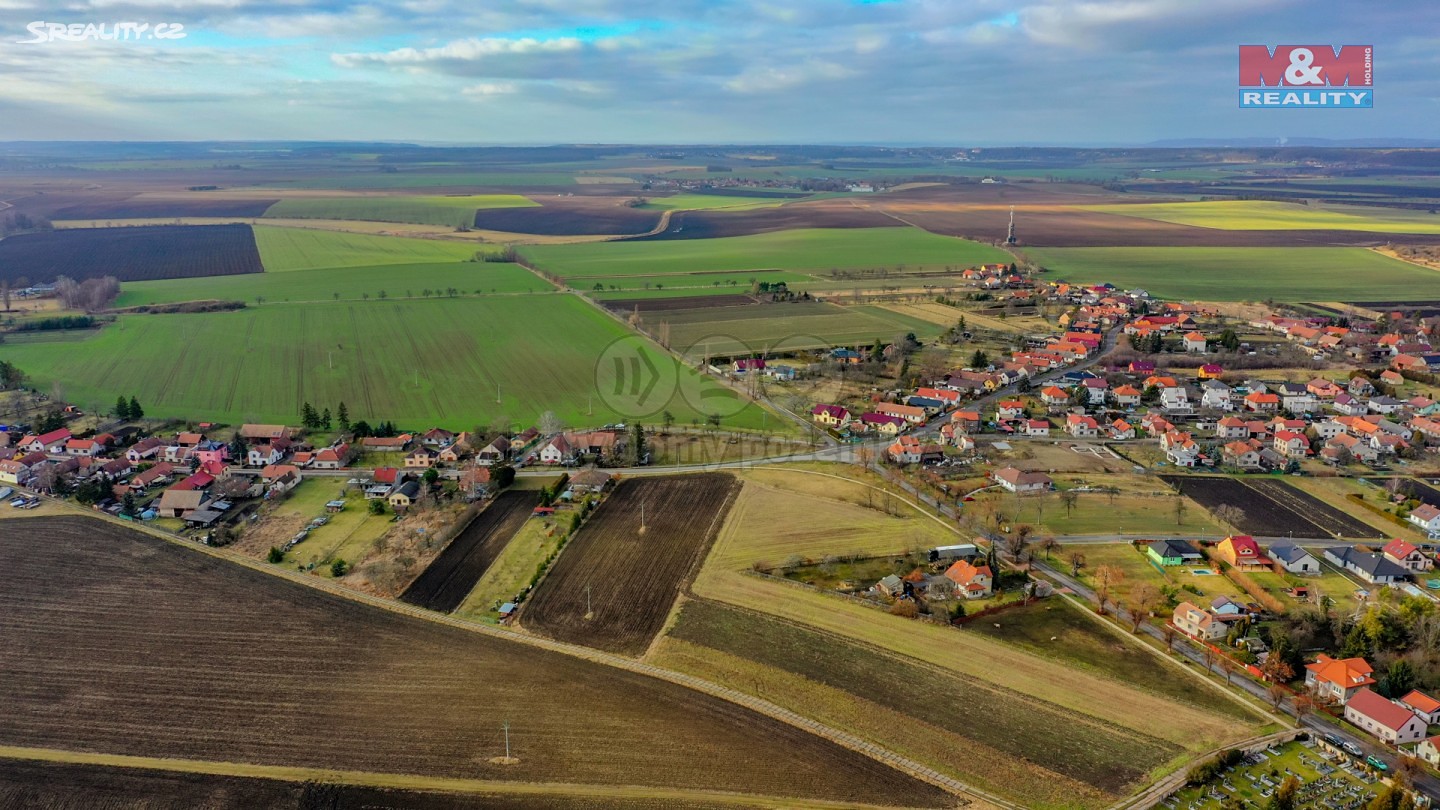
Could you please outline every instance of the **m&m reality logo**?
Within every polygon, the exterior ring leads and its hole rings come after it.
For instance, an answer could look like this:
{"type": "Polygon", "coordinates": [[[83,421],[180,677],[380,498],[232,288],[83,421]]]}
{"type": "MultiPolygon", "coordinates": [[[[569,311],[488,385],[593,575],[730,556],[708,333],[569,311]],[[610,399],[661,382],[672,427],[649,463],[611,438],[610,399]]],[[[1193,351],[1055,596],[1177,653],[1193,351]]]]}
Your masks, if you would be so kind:
{"type": "Polygon", "coordinates": [[[1373,104],[1373,47],[1368,45],[1329,46],[1325,45],[1283,46],[1243,45],[1239,47],[1240,108],[1281,108],[1308,107],[1371,108],[1373,104]]]}

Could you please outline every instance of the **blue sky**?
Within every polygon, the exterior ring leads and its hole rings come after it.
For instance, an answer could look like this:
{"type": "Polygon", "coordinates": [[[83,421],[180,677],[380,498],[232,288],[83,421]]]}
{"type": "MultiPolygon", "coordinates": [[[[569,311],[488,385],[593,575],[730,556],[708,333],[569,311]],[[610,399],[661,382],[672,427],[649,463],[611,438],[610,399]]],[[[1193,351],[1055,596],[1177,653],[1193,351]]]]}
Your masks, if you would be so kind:
{"type": "Polygon", "coordinates": [[[0,0],[0,139],[362,139],[480,143],[701,143],[705,142],[998,144],[1003,143],[1134,143],[1193,137],[1433,138],[1440,132],[1440,4],[1425,0],[1364,3],[1305,0],[720,0],[405,0],[354,4],[299,0],[0,0]],[[1374,44],[1377,100],[1373,110],[1239,110],[1235,99],[1238,44],[1374,44]],[[183,22],[187,38],[163,42],[20,42],[34,21],[72,23],[183,22]]]}

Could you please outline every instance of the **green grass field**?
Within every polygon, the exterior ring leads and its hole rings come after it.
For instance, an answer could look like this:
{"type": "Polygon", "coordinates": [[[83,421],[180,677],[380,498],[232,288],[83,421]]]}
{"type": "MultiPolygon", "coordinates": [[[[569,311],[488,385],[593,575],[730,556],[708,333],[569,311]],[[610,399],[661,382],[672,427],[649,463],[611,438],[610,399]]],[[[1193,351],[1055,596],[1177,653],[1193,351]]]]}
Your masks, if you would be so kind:
{"type": "MultiPolygon", "coordinates": [[[[295,423],[303,401],[330,408],[345,401],[354,419],[393,420],[413,429],[442,424],[458,430],[506,419],[528,427],[547,409],[574,426],[629,420],[632,415],[613,411],[596,391],[596,367],[607,344],[630,333],[621,324],[569,294],[265,306],[227,313],[125,316],[87,340],[9,346],[3,354],[44,388],[60,383],[68,400],[97,410],[120,394],[137,395],[150,415],[201,420],[295,423]]],[[[667,409],[681,422],[705,419],[678,394],[654,406],[667,409]]],[[[728,427],[762,427],[762,412],[749,404],[722,423],[728,427]]],[[[604,391],[614,386],[615,370],[600,364],[599,384],[604,391]]],[[[720,389],[713,395],[731,400],[738,395],[720,389]]],[[[718,400],[713,407],[728,412],[718,400]]]]}
{"type": "Polygon", "coordinates": [[[476,209],[523,207],[537,207],[536,203],[521,195],[507,194],[452,196],[393,196],[284,199],[271,206],[263,216],[273,218],[297,218],[396,222],[458,227],[472,227],[476,209]]]}
{"type": "Polygon", "coordinates": [[[432,188],[458,186],[488,186],[501,187],[574,185],[576,181],[574,174],[554,172],[432,172],[424,173],[408,172],[386,173],[374,172],[337,172],[299,179],[293,182],[271,182],[265,187],[320,189],[365,189],[432,188]]]}
{"type": "Polygon", "coordinates": [[[1177,203],[1083,206],[1090,210],[1186,225],[1229,230],[1298,230],[1321,229],[1432,234],[1440,232],[1440,215],[1416,211],[1350,206],[1324,207],[1269,201],[1245,200],[1225,200],[1177,203]]]}
{"type": "Polygon", "coordinates": [[[378,299],[382,290],[388,298],[422,298],[426,289],[437,295],[453,287],[462,295],[520,293],[554,291],[552,285],[516,264],[453,261],[441,263],[377,265],[368,267],[344,267],[299,271],[125,283],[115,306],[120,307],[211,299],[240,300],[254,306],[260,296],[267,303],[349,300],[378,299]]]}
{"type": "Polygon", "coordinates": [[[526,247],[524,253],[536,266],[568,278],[599,278],[618,275],[655,275],[691,273],[699,271],[747,271],[763,269],[825,271],[831,268],[844,269],[906,266],[938,269],[1012,260],[1008,253],[976,242],[932,234],[914,227],[853,229],[800,229],[745,236],[689,240],[604,242],[526,247]]]}
{"type": "Polygon", "coordinates": [[[796,290],[807,289],[814,277],[802,272],[761,270],[757,271],[715,273],[706,272],[575,278],[568,280],[571,286],[581,291],[599,294],[594,288],[597,284],[621,298],[645,297],[652,293],[672,292],[677,295],[693,295],[739,293],[749,293],[754,282],[784,282],[797,285],[796,290]]]}
{"type": "Polygon", "coordinates": [[[666,197],[647,197],[648,202],[641,208],[660,210],[728,209],[733,210],[746,210],[775,207],[798,198],[776,198],[772,199],[706,194],[682,194],[666,197]]]}
{"type": "Polygon", "coordinates": [[[1092,247],[1083,248],[1035,248],[1027,251],[1031,259],[1049,269],[1049,279],[1086,283],[1110,282],[1126,288],[1139,287],[1163,297],[1220,301],[1232,300],[1325,301],[1368,300],[1427,300],[1435,298],[1440,274],[1362,248],[1342,247],[1284,248],[1188,247],[1092,247]]]}
{"type": "Polygon", "coordinates": [[[448,241],[293,228],[257,226],[253,229],[263,265],[268,273],[340,267],[364,267],[385,264],[413,264],[466,260],[482,249],[479,245],[448,241]]]}
{"type": "Polygon", "coordinates": [[[937,336],[942,329],[935,324],[904,316],[880,307],[867,306],[845,307],[827,303],[797,303],[755,306],[703,308],[660,312],[644,315],[647,327],[654,328],[663,320],[671,326],[671,347],[689,355],[763,352],[776,347],[792,350],[829,347],[837,345],[871,344],[878,339],[888,343],[898,334],[913,332],[922,340],[937,336]]]}

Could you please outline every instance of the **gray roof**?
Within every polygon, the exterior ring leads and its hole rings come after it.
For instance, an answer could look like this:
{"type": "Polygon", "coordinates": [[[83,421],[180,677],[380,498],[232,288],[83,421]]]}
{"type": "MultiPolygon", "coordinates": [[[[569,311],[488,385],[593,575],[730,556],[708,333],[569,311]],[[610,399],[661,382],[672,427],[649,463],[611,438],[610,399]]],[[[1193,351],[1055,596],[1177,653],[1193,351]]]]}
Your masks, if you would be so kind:
{"type": "Polygon", "coordinates": [[[1201,556],[1196,549],[1184,541],[1168,539],[1151,544],[1161,557],[1192,557],[1197,558],[1201,556]]]}
{"type": "Polygon", "coordinates": [[[412,499],[418,497],[419,493],[419,484],[415,481],[411,480],[404,483],[396,490],[396,494],[401,494],[412,499]]]}
{"type": "Polygon", "coordinates": [[[1354,568],[1368,575],[1373,579],[1380,578],[1407,578],[1410,572],[1377,552],[1361,552],[1352,547],[1337,547],[1326,550],[1329,555],[1342,561],[1343,565],[1354,568]]]}
{"type": "Polygon", "coordinates": [[[1292,564],[1299,561],[1306,556],[1314,557],[1299,546],[1287,543],[1279,543],[1269,547],[1268,551],[1271,556],[1284,563],[1288,563],[1292,564]]]}

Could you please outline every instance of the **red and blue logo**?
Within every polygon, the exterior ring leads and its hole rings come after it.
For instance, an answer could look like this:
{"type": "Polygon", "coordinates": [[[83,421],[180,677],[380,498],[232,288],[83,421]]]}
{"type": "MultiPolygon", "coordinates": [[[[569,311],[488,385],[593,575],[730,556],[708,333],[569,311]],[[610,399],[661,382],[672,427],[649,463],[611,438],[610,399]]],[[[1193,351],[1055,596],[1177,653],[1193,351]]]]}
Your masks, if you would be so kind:
{"type": "Polygon", "coordinates": [[[1243,108],[1293,108],[1298,107],[1373,108],[1373,47],[1368,45],[1297,45],[1285,46],[1243,45],[1239,47],[1239,106],[1243,108]]]}

